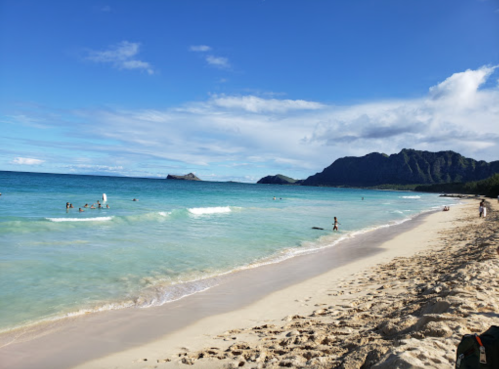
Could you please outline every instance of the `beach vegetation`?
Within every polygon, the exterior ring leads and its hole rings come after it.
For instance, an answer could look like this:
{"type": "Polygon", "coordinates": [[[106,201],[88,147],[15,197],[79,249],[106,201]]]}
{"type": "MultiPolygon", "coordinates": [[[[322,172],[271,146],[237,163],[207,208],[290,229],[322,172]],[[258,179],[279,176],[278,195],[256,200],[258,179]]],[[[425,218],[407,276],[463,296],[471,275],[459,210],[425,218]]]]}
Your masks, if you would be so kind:
{"type": "Polygon", "coordinates": [[[499,174],[497,173],[483,180],[477,181],[463,182],[443,183],[437,184],[416,186],[413,190],[424,192],[451,193],[468,194],[483,195],[489,197],[496,198],[499,194],[499,174]]]}

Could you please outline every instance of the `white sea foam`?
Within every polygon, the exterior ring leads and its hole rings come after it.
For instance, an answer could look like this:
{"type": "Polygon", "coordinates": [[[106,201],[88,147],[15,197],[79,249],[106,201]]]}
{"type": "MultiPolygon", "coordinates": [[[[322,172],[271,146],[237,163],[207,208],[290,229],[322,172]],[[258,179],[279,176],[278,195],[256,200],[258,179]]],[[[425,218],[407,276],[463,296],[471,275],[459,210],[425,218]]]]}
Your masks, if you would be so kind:
{"type": "Polygon", "coordinates": [[[113,217],[111,216],[110,217],[106,217],[86,218],[45,218],[48,220],[54,222],[83,222],[102,221],[110,221],[113,217]]]}
{"type": "Polygon", "coordinates": [[[197,215],[205,215],[214,214],[229,213],[231,212],[231,208],[227,206],[225,207],[217,207],[197,208],[191,208],[187,210],[192,214],[197,215]]]}
{"type": "Polygon", "coordinates": [[[417,196],[418,195],[414,196],[401,196],[401,198],[408,199],[420,199],[421,197],[422,196],[417,196]]]}
{"type": "Polygon", "coordinates": [[[170,212],[159,212],[158,214],[164,217],[166,217],[170,215],[172,213],[170,212]]]}

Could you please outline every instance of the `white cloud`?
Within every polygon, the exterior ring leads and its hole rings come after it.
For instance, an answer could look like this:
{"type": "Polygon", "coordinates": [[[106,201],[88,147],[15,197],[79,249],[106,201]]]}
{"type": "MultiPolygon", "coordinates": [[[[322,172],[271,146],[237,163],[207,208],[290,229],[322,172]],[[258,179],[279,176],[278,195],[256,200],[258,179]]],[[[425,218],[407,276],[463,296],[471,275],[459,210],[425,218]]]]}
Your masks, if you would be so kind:
{"type": "Polygon", "coordinates": [[[495,70],[498,66],[490,67],[485,66],[475,70],[467,70],[464,72],[456,73],[437,85],[430,88],[429,90],[431,98],[435,100],[448,101],[453,104],[457,103],[467,105],[473,104],[477,95],[477,92],[479,88],[495,70]]]}
{"type": "Polygon", "coordinates": [[[210,65],[223,69],[230,68],[230,64],[227,58],[223,57],[217,57],[212,55],[208,55],[206,58],[206,60],[210,65]]]}
{"type": "Polygon", "coordinates": [[[283,113],[292,110],[316,110],[325,107],[324,105],[319,103],[301,100],[289,100],[265,99],[255,96],[229,96],[221,95],[223,96],[214,95],[211,100],[210,103],[216,106],[231,109],[240,109],[255,113],[266,112],[279,112],[283,113]]]}
{"type": "Polygon", "coordinates": [[[125,41],[124,41],[112,46],[108,50],[100,51],[90,50],[87,55],[86,59],[98,63],[107,63],[112,64],[115,68],[132,70],[136,69],[145,71],[149,74],[154,74],[154,70],[150,64],[150,63],[139,60],[135,58],[140,49],[140,43],[136,43],[125,41]]]}
{"type": "Polygon", "coordinates": [[[196,45],[194,46],[190,46],[189,50],[191,51],[198,52],[206,52],[211,50],[211,47],[206,45],[196,45]]]}
{"type": "MultiPolygon", "coordinates": [[[[208,64],[217,68],[222,69],[229,69],[231,66],[229,61],[228,58],[212,55],[214,54],[211,54],[207,55],[203,55],[203,57],[208,64]]],[[[192,45],[194,46],[190,46],[189,50],[194,52],[205,53],[213,50],[212,49],[211,47],[206,45],[192,45]]]]}
{"type": "Polygon", "coordinates": [[[24,165],[39,165],[43,163],[45,161],[43,160],[31,158],[15,157],[11,162],[11,164],[24,165]]]}

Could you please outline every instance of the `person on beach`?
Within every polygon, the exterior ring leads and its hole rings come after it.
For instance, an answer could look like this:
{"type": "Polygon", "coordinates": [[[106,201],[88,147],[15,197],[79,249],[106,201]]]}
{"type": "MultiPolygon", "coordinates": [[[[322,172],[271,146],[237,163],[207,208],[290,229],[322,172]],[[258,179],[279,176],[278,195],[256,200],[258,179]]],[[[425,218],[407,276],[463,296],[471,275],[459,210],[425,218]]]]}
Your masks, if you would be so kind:
{"type": "Polygon", "coordinates": [[[333,231],[338,231],[338,227],[339,223],[336,216],[335,218],[334,216],[334,221],[333,226],[334,224],[333,231]]]}
{"type": "Polygon", "coordinates": [[[485,219],[486,215],[486,211],[485,200],[483,200],[480,202],[479,209],[479,217],[484,217],[485,219]]]}

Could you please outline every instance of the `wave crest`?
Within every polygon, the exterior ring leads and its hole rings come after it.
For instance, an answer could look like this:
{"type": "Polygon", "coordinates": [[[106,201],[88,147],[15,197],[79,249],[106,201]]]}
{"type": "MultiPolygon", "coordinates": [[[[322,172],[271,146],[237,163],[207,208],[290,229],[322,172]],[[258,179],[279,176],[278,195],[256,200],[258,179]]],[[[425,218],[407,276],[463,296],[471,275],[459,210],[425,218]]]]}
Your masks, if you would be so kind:
{"type": "Polygon", "coordinates": [[[204,215],[215,214],[230,213],[231,211],[230,206],[225,206],[227,207],[217,207],[197,208],[192,208],[188,209],[189,213],[196,215],[204,215]]]}

